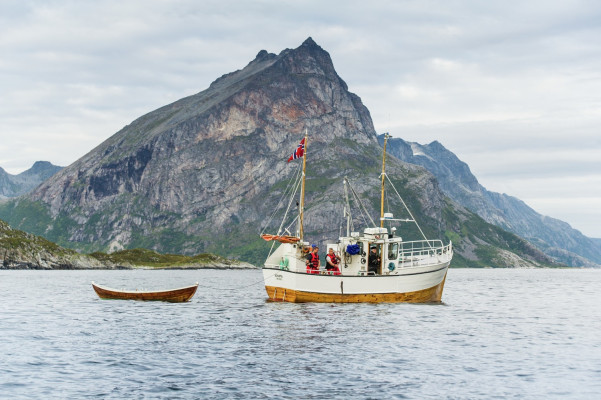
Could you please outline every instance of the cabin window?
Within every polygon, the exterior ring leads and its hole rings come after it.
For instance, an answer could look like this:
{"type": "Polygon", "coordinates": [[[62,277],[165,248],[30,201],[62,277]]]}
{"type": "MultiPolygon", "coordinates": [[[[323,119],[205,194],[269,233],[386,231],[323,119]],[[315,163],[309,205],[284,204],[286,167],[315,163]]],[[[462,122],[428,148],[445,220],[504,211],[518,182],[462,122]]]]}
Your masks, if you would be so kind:
{"type": "Polygon", "coordinates": [[[391,260],[396,260],[398,255],[398,243],[393,243],[388,245],[388,259],[391,260]]]}

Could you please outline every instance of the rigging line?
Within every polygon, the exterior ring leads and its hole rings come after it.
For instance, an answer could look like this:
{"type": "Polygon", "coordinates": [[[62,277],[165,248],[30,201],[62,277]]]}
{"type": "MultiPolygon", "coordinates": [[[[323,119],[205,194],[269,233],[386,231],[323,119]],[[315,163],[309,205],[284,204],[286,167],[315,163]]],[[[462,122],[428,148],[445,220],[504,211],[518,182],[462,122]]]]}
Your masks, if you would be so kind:
{"type": "Polygon", "coordinates": [[[295,184],[295,182],[299,179],[300,169],[299,167],[297,172],[295,176],[286,187],[286,188],[274,210],[272,214],[265,225],[262,231],[261,232],[261,236],[269,226],[269,225],[275,216],[278,211],[280,210],[280,206],[285,198],[288,196],[290,189],[291,191],[295,184]]]}
{"type": "MultiPolygon", "coordinates": [[[[345,175],[344,180],[346,184],[345,187],[346,189],[347,185],[350,190],[351,190],[351,194],[355,197],[352,199],[356,201],[356,195],[354,192],[349,179],[345,175]]],[[[363,220],[365,226],[367,226],[368,225],[362,210],[360,206],[359,207],[360,215],[363,220]]],[[[347,195],[347,202],[349,209],[349,214],[351,213],[351,209],[350,202],[347,195]]],[[[352,225],[353,221],[353,217],[351,216],[350,220],[352,225]]]]}
{"type": "Polygon", "coordinates": [[[345,214],[344,216],[346,220],[347,224],[347,234],[349,234],[354,231],[353,219],[351,213],[351,209],[350,202],[348,194],[348,190],[347,186],[349,185],[346,175],[343,181],[344,186],[345,206],[345,214]]]}
{"type": "Polygon", "coordinates": [[[273,249],[275,245],[275,241],[272,241],[272,242],[268,255],[266,259],[268,259],[271,255],[273,251],[273,249]]]}
{"type": "Polygon", "coordinates": [[[279,201],[273,212],[269,222],[275,217],[276,213],[280,210],[280,206],[294,188],[300,178],[301,170],[300,166],[298,166],[296,172],[293,176],[289,184],[288,184],[279,201]]]}
{"type": "Polygon", "coordinates": [[[364,204],[363,203],[356,192],[355,191],[353,187],[350,183],[351,183],[349,179],[347,177],[347,181],[349,182],[349,187],[351,190],[356,199],[363,209],[363,210],[367,216],[370,220],[374,227],[376,225],[374,221],[367,211],[364,204]]]}
{"type": "Polygon", "coordinates": [[[199,285],[199,287],[204,288],[218,290],[236,290],[245,288],[262,283],[264,284],[265,280],[270,278],[274,276],[276,274],[275,273],[265,278],[261,278],[261,280],[255,281],[250,284],[228,288],[210,286],[208,285],[199,285]]]}
{"type": "MultiPolygon", "coordinates": [[[[284,226],[284,222],[286,221],[286,216],[288,216],[288,211],[290,211],[290,207],[292,204],[292,202],[296,196],[296,192],[297,192],[300,185],[300,180],[299,180],[296,185],[296,189],[295,187],[294,192],[290,197],[290,201],[288,204],[288,208],[287,208],[285,213],[284,214],[284,218],[282,218],[282,222],[279,227],[277,232],[276,235],[278,235],[283,232],[282,231],[282,227],[284,226]]],[[[267,254],[267,258],[271,257],[271,255],[273,252],[273,248],[275,245],[275,241],[274,241],[272,242],[271,243],[271,248],[269,249],[269,253],[267,254]]],[[[291,224],[295,222],[298,217],[297,216],[287,228],[289,228],[291,224]]]]}
{"type": "MultiPolygon", "coordinates": [[[[301,183],[301,178],[299,174],[297,174],[297,179],[294,191],[291,195],[290,197],[290,201],[282,219],[282,221],[276,233],[278,236],[282,232],[282,228],[286,219],[288,213],[290,209],[292,202],[295,198],[298,190],[301,183]]],[[[274,249],[275,241],[273,241],[269,252],[267,258],[269,258],[272,254],[274,249]]]]}
{"type": "Polygon", "coordinates": [[[289,233],[289,229],[299,218],[299,216],[298,216],[296,217],[295,217],[289,225],[285,228],[284,227],[284,231],[288,231],[289,233]]]}
{"type": "Polygon", "coordinates": [[[260,234],[260,235],[264,234],[266,230],[280,208],[280,206],[282,202],[288,195],[289,190],[294,187],[294,182],[296,182],[299,178],[299,176],[301,172],[301,168],[299,167],[298,167],[296,172],[291,181],[286,187],[286,188],[268,220],[260,234]]]}
{"type": "Polygon", "coordinates": [[[364,227],[365,226],[369,226],[366,216],[364,212],[361,207],[361,203],[356,193],[351,189],[351,191],[353,195],[355,200],[359,203],[359,207],[360,215],[363,220],[364,227]]]}
{"type": "Polygon", "coordinates": [[[296,196],[296,194],[301,184],[301,180],[299,180],[296,185],[295,189],[290,198],[290,200],[287,208],[281,223],[278,229],[277,234],[278,236],[282,231],[282,229],[286,218],[293,202],[296,196]]]}
{"type": "MultiPolygon", "coordinates": [[[[296,182],[296,187],[290,198],[290,201],[287,208],[281,223],[276,233],[276,235],[280,235],[282,233],[282,229],[288,213],[290,209],[292,203],[296,196],[296,194],[299,188],[301,183],[300,179],[296,182]]],[[[273,251],[275,243],[275,241],[273,241],[269,252],[267,257],[268,259],[271,255],[273,251]]],[[[292,222],[286,229],[290,227],[299,217],[297,216],[292,222]]]]}
{"type": "Polygon", "coordinates": [[[419,231],[424,239],[427,243],[431,250],[432,249],[433,249],[432,245],[423,232],[417,221],[409,209],[401,196],[398,192],[388,176],[386,176],[390,184],[401,201],[403,205],[409,214],[411,218],[416,225],[419,231]]]}
{"type": "MultiPolygon", "coordinates": [[[[293,220],[285,229],[284,227],[284,231],[288,231],[289,233],[289,229],[299,218],[299,216],[298,216],[293,219],[293,220]]],[[[271,244],[270,250],[267,257],[268,258],[271,256],[276,242],[274,241],[272,241],[272,246],[271,244]]],[[[280,233],[280,231],[278,231],[277,235],[281,234],[280,233]]]]}

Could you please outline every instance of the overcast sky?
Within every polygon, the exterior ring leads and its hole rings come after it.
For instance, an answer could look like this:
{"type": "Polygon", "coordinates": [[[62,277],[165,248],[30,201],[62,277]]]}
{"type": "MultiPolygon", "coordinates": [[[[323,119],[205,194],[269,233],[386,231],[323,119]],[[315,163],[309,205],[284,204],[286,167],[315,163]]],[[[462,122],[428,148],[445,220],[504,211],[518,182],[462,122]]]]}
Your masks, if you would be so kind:
{"type": "Polygon", "coordinates": [[[206,89],[215,78],[243,67],[262,49],[278,54],[282,49],[298,47],[309,35],[330,54],[338,73],[369,108],[377,131],[424,144],[437,140],[466,162],[486,189],[517,196],[540,213],[562,219],[589,236],[601,238],[601,1],[477,1],[275,1],[43,0],[0,0],[0,166],[15,175],[41,159],[66,167],[134,119],[161,106],[206,89]]]}

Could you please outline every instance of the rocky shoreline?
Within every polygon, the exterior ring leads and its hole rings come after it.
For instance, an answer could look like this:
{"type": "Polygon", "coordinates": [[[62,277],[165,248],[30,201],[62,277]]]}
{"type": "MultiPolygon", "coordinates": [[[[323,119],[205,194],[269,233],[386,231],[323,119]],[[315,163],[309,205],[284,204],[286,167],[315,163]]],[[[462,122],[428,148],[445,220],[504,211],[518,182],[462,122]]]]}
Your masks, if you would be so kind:
{"type": "Polygon", "coordinates": [[[184,265],[158,267],[146,265],[118,264],[107,264],[91,261],[87,264],[84,262],[54,264],[56,263],[33,263],[29,261],[16,261],[12,260],[8,261],[4,260],[0,266],[0,270],[102,270],[132,270],[136,269],[169,270],[225,269],[229,270],[248,269],[257,269],[258,267],[245,262],[220,263],[200,264],[200,263],[184,265]]]}
{"type": "Polygon", "coordinates": [[[259,268],[251,264],[244,263],[244,266],[234,266],[225,264],[205,265],[192,265],[188,266],[166,267],[137,266],[125,265],[104,266],[98,267],[85,267],[66,264],[59,265],[48,268],[35,264],[24,262],[16,262],[8,265],[0,264],[0,270],[44,270],[48,271],[57,270],[132,270],[136,269],[169,270],[189,270],[212,269],[232,270],[245,269],[257,269],[259,268]]]}

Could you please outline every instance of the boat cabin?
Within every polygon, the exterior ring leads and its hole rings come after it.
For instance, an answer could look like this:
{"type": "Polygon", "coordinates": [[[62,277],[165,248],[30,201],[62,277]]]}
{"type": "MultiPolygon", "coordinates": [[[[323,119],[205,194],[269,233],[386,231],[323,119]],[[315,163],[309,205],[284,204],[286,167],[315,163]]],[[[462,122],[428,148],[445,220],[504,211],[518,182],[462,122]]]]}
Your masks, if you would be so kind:
{"type": "MultiPolygon", "coordinates": [[[[331,247],[340,258],[339,267],[341,275],[377,276],[396,275],[401,274],[404,269],[431,264],[435,261],[440,262],[447,258],[451,250],[449,246],[444,246],[441,240],[427,240],[403,242],[402,238],[389,233],[387,228],[377,227],[364,229],[363,235],[353,231],[349,236],[339,238],[338,243],[328,243],[325,250],[320,253],[321,266],[319,273],[325,275],[333,274],[326,270],[324,258],[331,247]],[[370,251],[375,248],[375,252],[370,251]]],[[[307,273],[305,258],[302,248],[310,246],[308,242],[299,243],[283,243],[273,252],[265,263],[265,267],[278,268],[303,273],[307,273]]]]}

